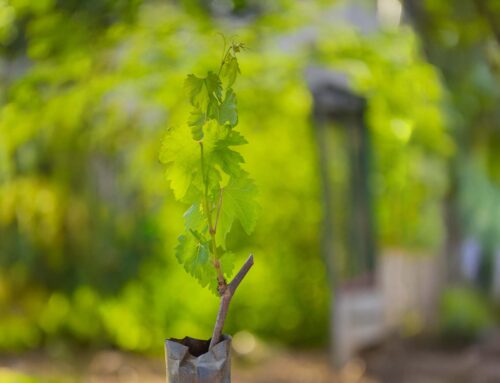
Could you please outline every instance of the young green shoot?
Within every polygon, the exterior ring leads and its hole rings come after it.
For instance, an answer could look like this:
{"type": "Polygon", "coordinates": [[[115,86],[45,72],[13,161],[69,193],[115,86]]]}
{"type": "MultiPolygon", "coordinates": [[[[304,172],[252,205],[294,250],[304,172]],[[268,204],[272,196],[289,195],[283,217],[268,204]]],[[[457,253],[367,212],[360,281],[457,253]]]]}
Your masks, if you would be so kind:
{"type": "Polygon", "coordinates": [[[210,348],[219,342],[230,301],[237,287],[253,264],[252,254],[231,282],[226,283],[233,270],[234,254],[226,247],[226,238],[236,219],[248,234],[253,231],[257,219],[256,186],[242,166],[244,159],[236,148],[247,143],[244,137],[236,130],[238,119],[236,95],[232,87],[240,72],[237,56],[244,45],[233,43],[224,51],[218,72],[209,71],[205,77],[198,77],[192,73],[186,77],[185,86],[192,109],[186,125],[168,131],[163,141],[159,159],[167,168],[166,174],[175,198],[190,205],[184,215],[184,233],[179,236],[175,252],[177,260],[182,264],[186,271],[196,278],[203,287],[207,286],[222,299],[211,341],[210,348]]]}

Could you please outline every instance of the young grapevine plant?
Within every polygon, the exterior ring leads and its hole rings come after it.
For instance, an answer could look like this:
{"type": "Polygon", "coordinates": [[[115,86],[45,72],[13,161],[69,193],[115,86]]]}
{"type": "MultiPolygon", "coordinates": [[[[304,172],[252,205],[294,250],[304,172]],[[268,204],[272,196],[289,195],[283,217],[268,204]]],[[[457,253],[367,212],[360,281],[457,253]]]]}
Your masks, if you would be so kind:
{"type": "Polygon", "coordinates": [[[175,252],[177,260],[182,264],[186,271],[196,278],[203,287],[207,286],[221,297],[221,303],[210,347],[218,343],[222,333],[222,329],[230,300],[239,284],[253,264],[253,255],[249,258],[231,282],[225,282],[232,272],[234,261],[234,254],[226,247],[226,239],[236,219],[248,234],[255,228],[257,213],[256,186],[242,166],[244,159],[235,148],[248,142],[236,129],[238,119],[236,95],[232,87],[240,71],[237,56],[243,45],[232,43],[224,52],[218,72],[209,71],[205,77],[198,77],[193,74],[187,76],[185,86],[192,109],[186,125],[169,129],[163,141],[160,153],[160,161],[167,166],[167,177],[176,199],[190,205],[184,215],[184,233],[179,236],[175,252]]]}

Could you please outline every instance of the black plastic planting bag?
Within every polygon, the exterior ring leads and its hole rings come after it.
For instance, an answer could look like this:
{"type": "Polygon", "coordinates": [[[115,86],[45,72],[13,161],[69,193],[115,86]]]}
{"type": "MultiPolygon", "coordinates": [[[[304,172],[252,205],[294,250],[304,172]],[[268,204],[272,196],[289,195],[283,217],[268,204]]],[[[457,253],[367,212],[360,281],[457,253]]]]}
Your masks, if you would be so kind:
{"type": "Polygon", "coordinates": [[[201,340],[188,337],[181,339],[169,339],[165,341],[167,372],[169,383],[231,383],[230,365],[231,337],[225,334],[221,341],[210,350],[208,351],[210,340],[201,340]]]}

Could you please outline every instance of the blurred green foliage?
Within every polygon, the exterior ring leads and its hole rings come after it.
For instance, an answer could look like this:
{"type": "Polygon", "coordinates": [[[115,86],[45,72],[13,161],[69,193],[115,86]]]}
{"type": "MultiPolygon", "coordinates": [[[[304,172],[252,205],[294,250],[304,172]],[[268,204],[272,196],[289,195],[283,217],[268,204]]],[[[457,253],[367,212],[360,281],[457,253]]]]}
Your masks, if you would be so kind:
{"type": "Polygon", "coordinates": [[[384,246],[431,247],[440,244],[443,230],[439,211],[440,199],[447,187],[445,161],[454,152],[454,145],[445,128],[442,106],[443,91],[436,72],[432,66],[422,60],[417,37],[409,28],[403,27],[395,31],[388,30],[368,37],[364,37],[344,28],[323,31],[322,34],[336,36],[336,39],[325,39],[318,48],[320,61],[342,70],[350,75],[356,88],[369,99],[367,121],[372,131],[374,151],[374,180],[378,234],[384,246]]]}
{"type": "Polygon", "coordinates": [[[482,246],[490,253],[498,249],[499,226],[495,207],[500,198],[500,168],[499,164],[500,124],[500,26],[500,6],[497,0],[473,0],[456,2],[449,0],[405,0],[409,17],[413,20],[422,42],[423,47],[430,62],[439,68],[446,90],[446,104],[448,122],[457,149],[449,165],[450,187],[447,199],[451,209],[456,211],[456,229],[459,237],[472,237],[480,241],[482,246]]]}
{"type": "Polygon", "coordinates": [[[56,379],[37,378],[30,376],[22,374],[6,369],[0,368],[0,380],[4,383],[58,383],[61,381],[56,379]]]}
{"type": "Polygon", "coordinates": [[[218,64],[221,42],[219,34],[235,35],[250,48],[241,59],[242,78],[235,87],[238,94],[239,126],[251,144],[242,149],[247,168],[259,186],[262,211],[254,236],[248,238],[238,226],[228,244],[242,261],[250,249],[255,253],[256,266],[239,290],[228,317],[227,332],[244,328],[264,338],[290,344],[326,344],[328,337],[328,292],[319,246],[321,211],[315,142],[310,122],[311,98],[302,73],[309,63],[347,70],[355,87],[369,99],[368,123],[374,134],[376,209],[381,245],[435,248],[442,238],[439,204],[446,187],[445,164],[454,147],[445,129],[442,108],[443,93],[435,70],[421,58],[418,40],[410,29],[388,30],[365,36],[342,25],[321,27],[315,46],[298,44],[293,50],[283,49],[283,40],[307,25],[321,25],[322,1],[299,2],[275,1],[263,4],[238,0],[233,20],[219,15],[202,2],[89,1],[85,2],[0,0],[0,36],[3,46],[0,61],[0,333],[0,348],[9,350],[29,348],[69,340],[83,344],[111,344],[128,350],[160,350],[165,336],[209,337],[219,303],[180,268],[172,254],[181,225],[184,207],[175,202],[156,156],[166,127],[180,125],[188,115],[183,85],[186,73],[202,74],[218,64]]]}
{"type": "Polygon", "coordinates": [[[439,330],[444,341],[453,345],[462,344],[476,340],[486,330],[492,327],[495,322],[494,316],[490,306],[486,299],[476,292],[467,288],[451,288],[443,292],[441,299],[439,311],[439,330]]]}

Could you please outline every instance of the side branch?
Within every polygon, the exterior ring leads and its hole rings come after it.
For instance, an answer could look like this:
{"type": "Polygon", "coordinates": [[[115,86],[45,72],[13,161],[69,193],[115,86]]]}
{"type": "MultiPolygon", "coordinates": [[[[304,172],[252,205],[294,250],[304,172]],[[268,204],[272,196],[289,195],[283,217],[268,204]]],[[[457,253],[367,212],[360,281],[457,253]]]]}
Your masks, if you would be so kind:
{"type": "Polygon", "coordinates": [[[239,285],[250,269],[253,265],[254,263],[253,254],[251,254],[247,260],[243,265],[239,271],[234,278],[233,278],[228,287],[231,292],[231,295],[233,295],[239,285]]]}
{"type": "Polygon", "coordinates": [[[253,255],[251,254],[247,260],[233,279],[229,284],[221,296],[221,300],[219,309],[211,341],[210,342],[209,349],[216,345],[220,340],[225,320],[227,315],[230,302],[235,292],[239,285],[250,269],[254,265],[253,255]]]}

